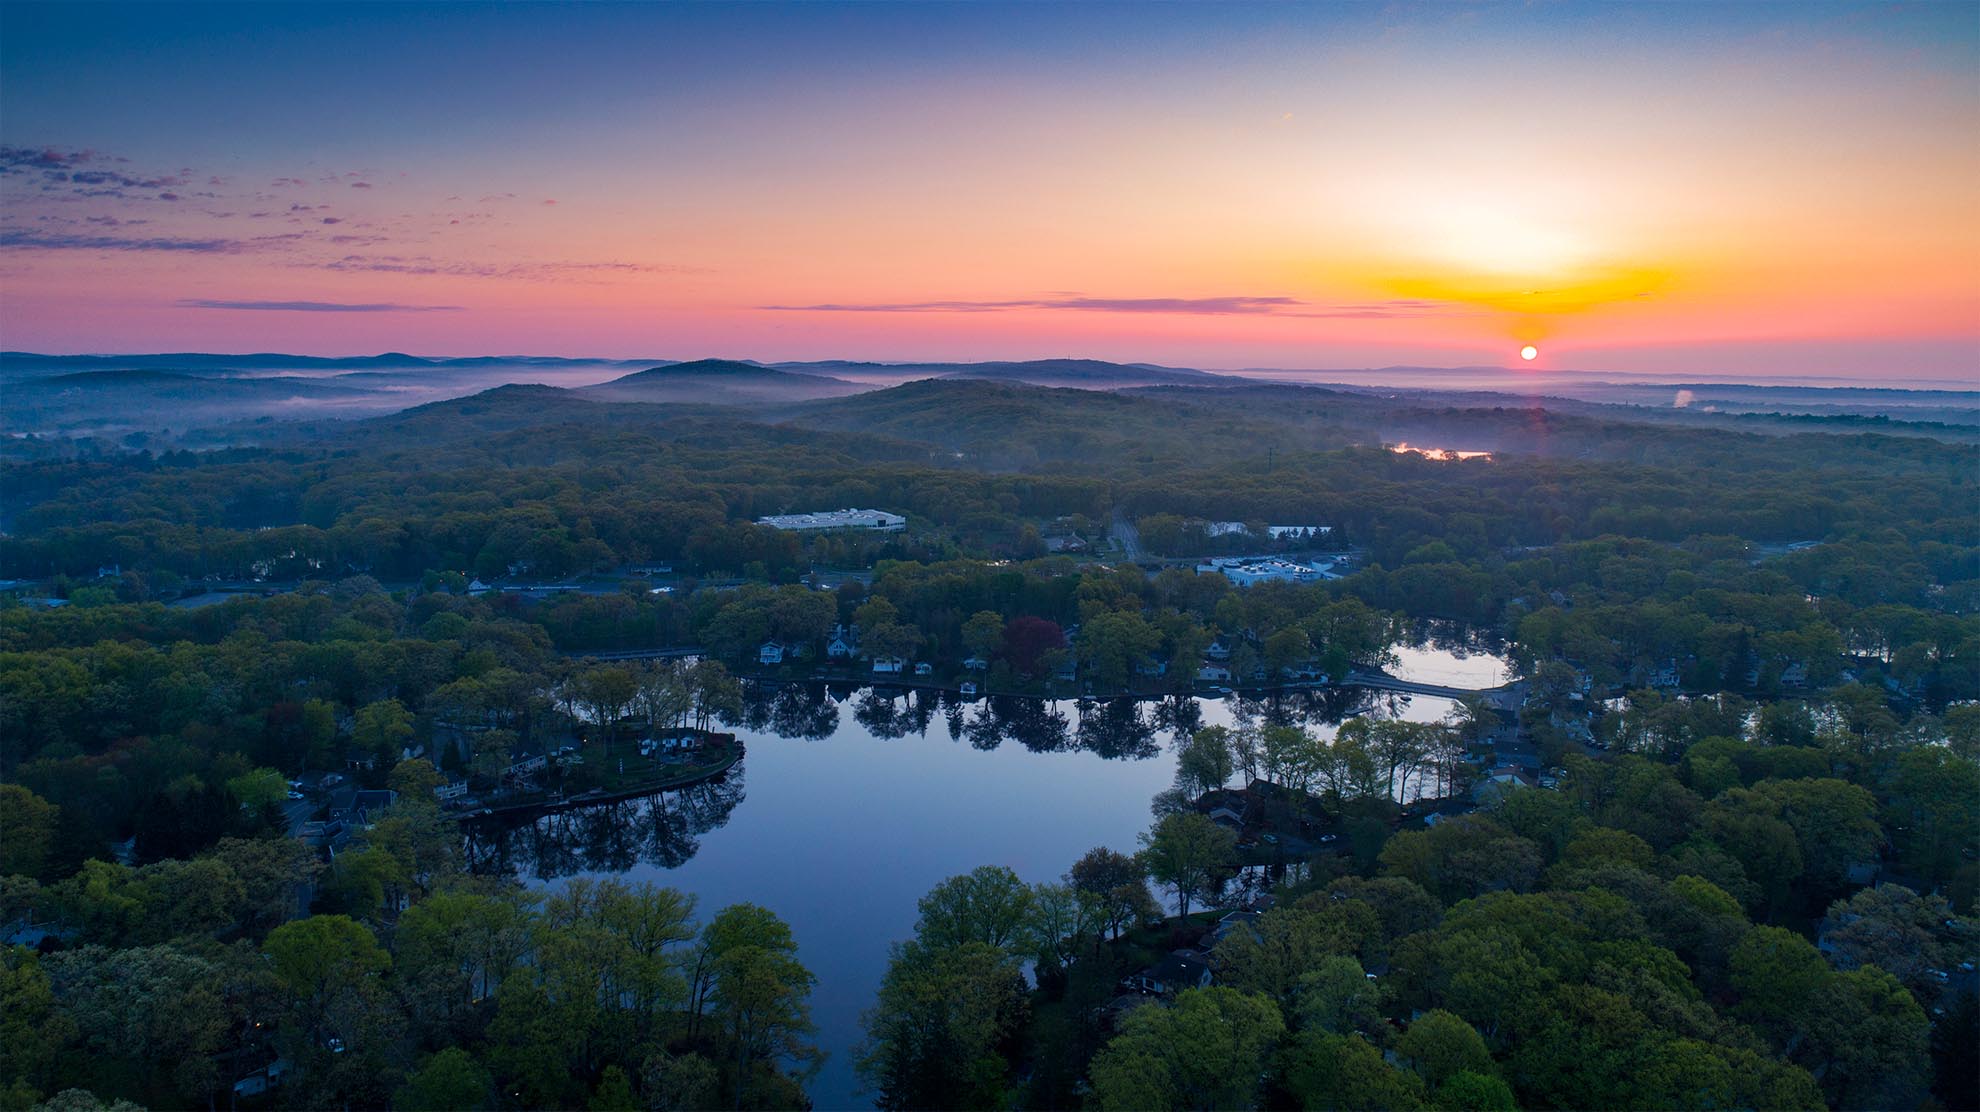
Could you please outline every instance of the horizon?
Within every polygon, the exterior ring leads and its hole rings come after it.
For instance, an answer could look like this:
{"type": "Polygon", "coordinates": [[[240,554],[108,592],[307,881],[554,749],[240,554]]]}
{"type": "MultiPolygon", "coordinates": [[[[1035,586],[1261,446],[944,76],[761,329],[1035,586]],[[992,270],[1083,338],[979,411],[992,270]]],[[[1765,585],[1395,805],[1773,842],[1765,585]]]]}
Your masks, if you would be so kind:
{"type": "Polygon", "coordinates": [[[709,6],[84,7],[0,4],[0,200],[0,325],[12,348],[50,352],[504,350],[585,358],[628,349],[747,350],[762,361],[968,362],[1073,357],[1258,373],[1421,366],[1757,380],[1967,381],[1980,365],[1980,213],[1977,209],[1980,25],[1963,5],[1833,4],[1649,7],[1603,4],[1450,8],[709,6]],[[170,92],[134,103],[133,86],[170,92]]]}
{"type": "MultiPolygon", "coordinates": [[[[1970,376],[1938,378],[1915,376],[1876,378],[1844,374],[1816,375],[1788,371],[1715,373],[1698,369],[1656,370],[1494,364],[1277,367],[1251,366],[1221,367],[1075,355],[1047,355],[1021,358],[965,360],[911,357],[880,359],[822,356],[773,360],[744,355],[649,356],[488,353],[435,354],[388,348],[382,350],[338,353],[263,350],[247,352],[192,351],[62,352],[0,349],[0,358],[33,359],[159,360],[177,356],[238,361],[241,365],[210,370],[260,370],[295,373],[307,368],[254,367],[248,362],[257,358],[297,358],[344,362],[400,357],[434,363],[477,361],[497,365],[550,361],[580,365],[641,364],[657,367],[696,362],[732,362],[775,368],[844,364],[880,369],[931,366],[961,367],[1079,362],[1186,372],[1265,383],[1417,390],[1472,390],[1513,393],[1522,381],[1537,386],[1667,385],[1672,386],[1730,385],[1767,389],[1859,389],[1980,395],[1980,384],[1970,376]],[[1503,381],[1496,385],[1443,380],[1474,379],[1499,375],[1503,381]]],[[[500,385],[563,386],[517,378],[500,385]]],[[[197,369],[148,368],[197,375],[197,369]]]]}

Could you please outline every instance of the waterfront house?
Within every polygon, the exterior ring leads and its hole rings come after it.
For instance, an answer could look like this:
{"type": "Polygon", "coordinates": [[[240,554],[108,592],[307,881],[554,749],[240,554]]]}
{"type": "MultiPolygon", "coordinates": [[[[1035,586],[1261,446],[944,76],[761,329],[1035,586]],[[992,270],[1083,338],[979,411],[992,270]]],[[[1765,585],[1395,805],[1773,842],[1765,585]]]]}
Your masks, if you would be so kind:
{"type": "Polygon", "coordinates": [[[1196,678],[1199,682],[1212,683],[1229,683],[1232,677],[1230,669],[1226,665],[1215,663],[1205,663],[1199,667],[1196,678]]]}
{"type": "Polygon", "coordinates": [[[835,660],[847,660],[857,657],[856,632],[843,625],[835,625],[826,647],[826,657],[835,660]]]}
{"type": "Polygon", "coordinates": [[[871,666],[871,670],[874,675],[900,676],[906,667],[906,661],[899,657],[891,656],[875,657],[871,666]]]}
{"type": "Polygon", "coordinates": [[[916,677],[927,677],[932,676],[933,670],[933,665],[929,662],[923,661],[915,664],[913,670],[916,677]]]}
{"type": "Polygon", "coordinates": [[[783,661],[785,653],[782,644],[773,640],[767,640],[759,647],[758,656],[758,664],[768,666],[780,665],[783,661]]]}
{"type": "Polygon", "coordinates": [[[1232,933],[1238,930],[1253,930],[1252,926],[1260,917],[1260,912],[1247,910],[1232,911],[1222,917],[1214,928],[1214,939],[1219,944],[1232,933]]]}
{"type": "Polygon", "coordinates": [[[1208,965],[1198,960],[1172,954],[1126,979],[1128,985],[1142,992],[1168,996],[1188,989],[1209,987],[1213,976],[1208,965]]]}

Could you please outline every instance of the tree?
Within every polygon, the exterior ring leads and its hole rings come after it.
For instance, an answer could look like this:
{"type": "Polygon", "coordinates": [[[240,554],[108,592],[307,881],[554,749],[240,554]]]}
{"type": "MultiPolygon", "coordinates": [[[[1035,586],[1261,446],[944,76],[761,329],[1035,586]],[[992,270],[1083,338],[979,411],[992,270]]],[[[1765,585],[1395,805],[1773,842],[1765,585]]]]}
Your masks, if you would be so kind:
{"type": "Polygon", "coordinates": [[[1925,1093],[1930,1076],[1929,1051],[1930,1025],[1923,1010],[1894,976],[1873,966],[1830,975],[1811,995],[1808,1043],[1796,1055],[1812,1067],[1825,1066],[1820,1084],[1834,1106],[1852,1108],[1913,1108],[1925,1093]]]}
{"type": "Polygon", "coordinates": [[[975,613],[963,624],[961,634],[963,646],[971,655],[988,661],[1004,642],[1005,621],[996,611],[983,610],[975,613]]]}
{"type": "Polygon", "coordinates": [[[735,1107],[743,1108],[746,1093],[753,1087],[757,1068],[778,1062],[807,1063],[818,1057],[816,1050],[805,1040],[814,1032],[807,1001],[816,979],[795,957],[795,946],[745,944],[728,947],[715,959],[711,999],[713,1015],[719,1019],[735,1053],[735,1107]]]}
{"type": "Polygon", "coordinates": [[[1034,905],[1033,891],[1010,869],[999,866],[983,866],[967,874],[946,879],[918,902],[917,938],[924,944],[938,949],[953,948],[975,941],[1012,953],[1022,949],[1034,905]]]}
{"type": "Polygon", "coordinates": [[[1940,986],[1930,971],[1950,965],[1952,926],[1958,924],[1946,899],[1938,894],[1922,895],[1895,883],[1861,890],[1831,905],[1821,927],[1821,937],[1838,969],[1850,970],[1872,965],[1895,976],[1917,998],[1929,1003],[1937,998],[1940,986]]]}
{"type": "Polygon", "coordinates": [[[1283,1033],[1284,1025],[1278,1010],[1264,998],[1223,987],[1184,990],[1170,1006],[1148,1006],[1131,1011],[1121,1024],[1121,1032],[1096,1057],[1091,1068],[1094,1103],[1103,1110],[1142,1108],[1210,1109],[1251,1107],[1267,1055],[1283,1033]]]}
{"type": "Polygon", "coordinates": [[[1447,1112],[1513,1112],[1517,1107],[1512,1089],[1499,1077],[1459,1070],[1432,1094],[1431,1105],[1447,1112]]]}
{"type": "Polygon", "coordinates": [[[1003,647],[1004,657],[1019,675],[1034,678],[1042,675],[1052,667],[1066,643],[1063,631],[1058,624],[1046,619],[1028,615],[1015,618],[1004,628],[1003,647]]]}
{"type": "Polygon", "coordinates": [[[0,814],[6,817],[0,821],[0,874],[41,878],[46,867],[55,832],[59,808],[19,784],[0,784],[0,814]]]}
{"type": "Polygon", "coordinates": [[[1236,865],[1236,838],[1233,833],[1197,813],[1168,815],[1139,837],[1143,847],[1140,856],[1148,875],[1173,892],[1181,916],[1187,918],[1192,899],[1206,898],[1221,886],[1221,874],[1236,865]]]}
{"type": "Polygon", "coordinates": [[[1118,853],[1105,847],[1098,847],[1084,854],[1070,869],[1066,878],[1074,888],[1099,900],[1102,909],[1103,927],[1118,939],[1121,927],[1133,925],[1157,911],[1146,887],[1146,869],[1141,859],[1118,853]]]}
{"type": "Polygon", "coordinates": [[[1192,800],[1210,791],[1223,788],[1233,774],[1233,760],[1229,743],[1230,730],[1221,726],[1211,726],[1198,731],[1184,743],[1178,755],[1177,784],[1192,800]]]}
{"type": "Polygon", "coordinates": [[[400,1108],[433,1110],[437,1112],[467,1112],[490,1105],[493,1086],[492,1075],[468,1053],[458,1047],[448,1047],[427,1058],[398,1091],[395,1102],[400,1108]]]}
{"type": "Polygon", "coordinates": [[[430,761],[424,758],[414,758],[397,763],[388,777],[388,787],[399,795],[401,801],[409,804],[430,803],[435,799],[434,791],[446,781],[430,761]]]}
{"type": "Polygon", "coordinates": [[[1079,630],[1076,646],[1081,667],[1094,682],[1108,689],[1126,688],[1134,667],[1154,652],[1161,645],[1161,633],[1138,614],[1124,611],[1106,611],[1087,620],[1079,630]]]}
{"type": "Polygon", "coordinates": [[[1105,898],[1063,883],[1044,883],[1032,887],[1031,919],[1027,929],[1028,944],[1042,968],[1063,968],[1085,950],[1088,940],[1100,938],[1105,913],[1105,898]]]}
{"type": "Polygon", "coordinates": [[[1263,995],[1284,1007],[1290,1004],[1301,977],[1331,955],[1358,953],[1365,939],[1380,934],[1379,918],[1367,905],[1352,901],[1323,901],[1317,909],[1303,905],[1271,909],[1247,926],[1229,932],[1213,951],[1220,980],[1229,986],[1263,995]]]}
{"type": "Polygon", "coordinates": [[[1748,933],[1734,948],[1729,959],[1731,987],[1741,996],[1734,1012],[1772,1034],[1777,1045],[1784,1046],[1794,1042],[1811,1024],[1816,990],[1826,982],[1831,971],[1819,952],[1801,936],[1781,928],[1761,926],[1748,933]]]}
{"type": "Polygon", "coordinates": [[[288,785],[278,770],[264,768],[258,768],[229,779],[226,784],[227,792],[246,810],[252,812],[268,806],[279,806],[287,797],[288,785]]]}
{"type": "Polygon", "coordinates": [[[1003,1107],[1006,1100],[1008,1067],[1002,1054],[1028,1018],[1027,989],[1018,961],[1006,952],[977,940],[954,947],[935,947],[917,941],[896,945],[873,1006],[863,1018],[866,1038],[857,1053],[857,1069],[877,1094],[876,1103],[886,1109],[1003,1107]]]}
{"type": "Polygon", "coordinates": [[[1329,955],[1300,975],[1295,991],[1295,1013],[1300,1028],[1332,1034],[1343,1034],[1372,1030],[1382,1019],[1387,993],[1380,983],[1368,977],[1359,961],[1348,955],[1329,955]]]}
{"type": "Polygon", "coordinates": [[[1410,1065],[1432,1090],[1440,1089],[1451,1078],[1462,1071],[1491,1077],[1496,1071],[1492,1056],[1478,1032],[1461,1018],[1443,1009],[1434,1009],[1413,1020],[1396,1043],[1396,1052],[1402,1060],[1410,1065]]]}
{"type": "Polygon", "coordinates": [[[389,766],[401,759],[404,746],[414,735],[413,719],[406,707],[398,699],[386,699],[365,705],[356,711],[352,728],[352,743],[382,765],[389,766]]]}
{"type": "Polygon", "coordinates": [[[1301,1034],[1281,1057],[1280,1066],[1286,1088],[1305,1110],[1354,1110],[1367,1109],[1410,1110],[1424,1108],[1424,1087],[1417,1075],[1390,1066],[1376,1048],[1359,1035],[1329,1035],[1312,1030],[1301,1034]]]}

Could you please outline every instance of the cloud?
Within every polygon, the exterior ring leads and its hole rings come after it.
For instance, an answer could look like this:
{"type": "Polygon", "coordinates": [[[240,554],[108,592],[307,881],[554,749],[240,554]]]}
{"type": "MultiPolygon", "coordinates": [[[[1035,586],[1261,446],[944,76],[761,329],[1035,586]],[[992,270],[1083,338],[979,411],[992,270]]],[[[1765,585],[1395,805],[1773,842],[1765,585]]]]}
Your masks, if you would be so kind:
{"type": "Polygon", "coordinates": [[[47,234],[28,231],[0,230],[0,248],[40,250],[79,250],[224,254],[241,250],[246,245],[243,241],[225,238],[152,237],[146,238],[65,234],[47,234]]]}
{"type": "Polygon", "coordinates": [[[386,312],[453,312],[464,311],[464,307],[448,305],[421,305],[394,303],[345,303],[310,301],[229,300],[223,299],[181,299],[175,304],[184,308],[260,311],[377,313],[386,312]]]}
{"type": "Polygon", "coordinates": [[[368,190],[374,188],[371,183],[363,181],[351,182],[351,188],[356,189],[368,190]]]}
{"type": "Polygon", "coordinates": [[[1040,309],[1090,312],[1158,314],[1279,316],[1317,318],[1380,318],[1420,316],[1448,311],[1447,307],[1437,302],[1413,299],[1366,304],[1316,305],[1291,297],[1249,295],[1195,298],[1123,298],[1076,296],[986,301],[955,300],[893,303],[829,303],[802,305],[767,305],[764,309],[782,311],[892,313],[981,313],[1040,309]]]}
{"type": "Polygon", "coordinates": [[[494,264],[444,260],[430,256],[349,255],[322,263],[304,264],[335,271],[537,280],[568,280],[590,274],[693,273],[695,268],[614,261],[551,261],[528,263],[494,264]]]}

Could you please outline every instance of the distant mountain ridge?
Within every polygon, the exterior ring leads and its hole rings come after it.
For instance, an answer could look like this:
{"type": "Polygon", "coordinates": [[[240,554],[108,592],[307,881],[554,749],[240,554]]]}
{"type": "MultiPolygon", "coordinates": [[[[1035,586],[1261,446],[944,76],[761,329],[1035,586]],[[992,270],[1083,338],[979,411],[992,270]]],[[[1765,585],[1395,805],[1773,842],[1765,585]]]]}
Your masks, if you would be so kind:
{"type": "Polygon", "coordinates": [[[710,358],[652,367],[583,389],[586,394],[623,400],[721,405],[755,405],[804,401],[860,393],[873,387],[821,374],[781,369],[751,362],[710,358]]]}
{"type": "Polygon", "coordinates": [[[947,362],[885,362],[829,361],[771,364],[778,369],[808,373],[890,379],[925,378],[965,378],[1028,383],[1034,385],[1112,389],[1130,386],[1165,385],[1214,385],[1231,379],[1199,370],[1140,363],[1126,364],[1080,358],[1060,358],[1023,361],[947,362]]]}

